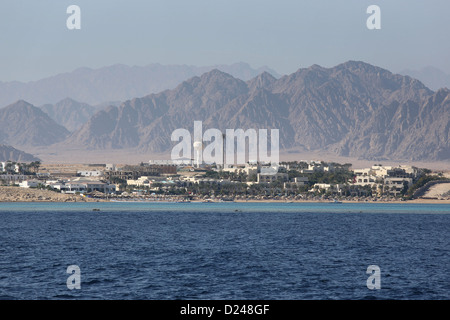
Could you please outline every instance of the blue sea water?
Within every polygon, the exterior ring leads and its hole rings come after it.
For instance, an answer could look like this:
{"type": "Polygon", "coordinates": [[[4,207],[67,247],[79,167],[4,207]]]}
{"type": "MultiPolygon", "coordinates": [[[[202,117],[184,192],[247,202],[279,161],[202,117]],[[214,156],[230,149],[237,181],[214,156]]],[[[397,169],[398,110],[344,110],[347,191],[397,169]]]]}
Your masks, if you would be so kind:
{"type": "Polygon", "coordinates": [[[73,204],[45,203],[0,203],[0,299],[193,299],[224,300],[251,299],[260,300],[348,299],[450,299],[450,264],[450,205],[403,204],[251,203],[78,203],[73,204]],[[67,289],[67,268],[71,265],[78,265],[81,270],[81,290],[67,289]],[[369,265],[380,266],[381,290],[368,290],[366,283],[369,276],[366,272],[369,265]]]}

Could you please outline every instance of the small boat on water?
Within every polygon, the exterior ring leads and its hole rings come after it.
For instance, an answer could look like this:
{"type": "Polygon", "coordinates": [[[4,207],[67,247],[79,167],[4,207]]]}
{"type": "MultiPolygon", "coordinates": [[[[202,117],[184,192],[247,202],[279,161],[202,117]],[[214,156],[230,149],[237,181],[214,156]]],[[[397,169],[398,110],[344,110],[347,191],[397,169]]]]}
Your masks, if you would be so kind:
{"type": "Polygon", "coordinates": [[[334,200],[329,203],[339,204],[342,204],[342,202],[335,199],[334,200]]]}

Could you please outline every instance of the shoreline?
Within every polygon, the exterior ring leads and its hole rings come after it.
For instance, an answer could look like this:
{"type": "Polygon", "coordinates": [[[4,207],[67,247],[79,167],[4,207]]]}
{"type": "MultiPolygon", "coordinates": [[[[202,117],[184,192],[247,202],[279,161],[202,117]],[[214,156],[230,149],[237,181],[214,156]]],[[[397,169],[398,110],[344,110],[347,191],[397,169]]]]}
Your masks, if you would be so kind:
{"type": "Polygon", "coordinates": [[[260,203],[297,204],[319,203],[328,204],[450,204],[450,200],[419,199],[402,201],[398,200],[388,201],[358,201],[342,200],[341,203],[334,203],[333,201],[319,200],[294,200],[290,201],[282,200],[252,200],[218,201],[206,202],[199,200],[195,200],[187,202],[160,200],[110,200],[90,198],[78,198],[80,199],[58,200],[20,200],[8,201],[0,200],[0,205],[3,203],[58,203],[60,204],[65,203],[146,203],[150,204],[155,203],[171,203],[175,204],[177,203],[181,204],[192,203],[260,203]]]}
{"type": "Polygon", "coordinates": [[[14,187],[10,187],[0,186],[0,203],[35,203],[39,202],[48,203],[52,202],[57,203],[64,203],[71,202],[69,203],[82,202],[106,202],[102,199],[98,199],[83,197],[79,195],[71,194],[63,194],[48,190],[34,189],[14,187]]]}
{"type": "MultiPolygon", "coordinates": [[[[360,204],[367,203],[367,204],[372,203],[376,203],[391,204],[395,203],[404,204],[412,203],[423,204],[450,204],[450,200],[418,199],[408,200],[403,201],[399,200],[385,201],[367,201],[363,200],[359,201],[343,200],[339,200],[343,204],[347,204],[356,203],[360,204]]],[[[266,203],[333,203],[333,201],[321,200],[288,200],[290,201],[282,200],[237,200],[233,202],[240,203],[259,203],[257,202],[266,203]]]]}
{"type": "MultiPolygon", "coordinates": [[[[12,187],[6,187],[0,186],[0,203],[68,203],[85,203],[89,202],[96,203],[106,202],[153,203],[188,203],[183,201],[184,197],[161,197],[156,199],[134,198],[125,199],[117,198],[104,199],[102,198],[91,198],[84,196],[72,194],[57,193],[49,190],[31,189],[12,187]]],[[[326,200],[310,199],[235,199],[232,201],[224,201],[219,199],[210,201],[203,199],[196,199],[189,202],[200,203],[206,202],[213,203],[302,203],[333,203],[332,199],[326,200]]],[[[404,200],[396,199],[388,200],[384,199],[375,201],[368,199],[341,200],[337,199],[343,204],[352,203],[383,203],[390,204],[394,203],[405,204],[450,204],[450,199],[424,199],[404,200]]]]}

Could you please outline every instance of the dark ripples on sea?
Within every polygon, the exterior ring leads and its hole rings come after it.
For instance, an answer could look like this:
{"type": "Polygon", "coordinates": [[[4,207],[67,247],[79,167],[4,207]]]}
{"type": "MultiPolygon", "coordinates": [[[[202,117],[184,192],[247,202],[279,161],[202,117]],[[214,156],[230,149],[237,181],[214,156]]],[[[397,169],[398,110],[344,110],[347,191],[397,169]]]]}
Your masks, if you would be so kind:
{"type": "Polygon", "coordinates": [[[450,214],[362,213],[353,206],[351,212],[335,213],[333,207],[317,212],[309,212],[303,208],[286,210],[258,210],[257,206],[250,210],[238,205],[239,211],[231,210],[190,210],[188,204],[181,204],[184,210],[133,210],[133,205],[127,210],[113,211],[106,207],[99,212],[93,212],[89,209],[50,210],[0,211],[0,299],[271,299],[450,299],[449,264],[449,248],[450,214]],[[368,265],[378,265],[381,269],[381,290],[369,290],[366,285],[368,265]],[[81,290],[68,290],[66,267],[77,264],[81,269],[81,290]]]}

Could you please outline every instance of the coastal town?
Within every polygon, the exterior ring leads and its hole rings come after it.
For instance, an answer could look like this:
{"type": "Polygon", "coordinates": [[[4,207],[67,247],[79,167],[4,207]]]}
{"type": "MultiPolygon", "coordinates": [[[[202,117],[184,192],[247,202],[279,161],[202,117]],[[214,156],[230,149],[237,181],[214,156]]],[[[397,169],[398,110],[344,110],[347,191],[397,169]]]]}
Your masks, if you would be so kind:
{"type": "Polygon", "coordinates": [[[402,165],[388,166],[377,164],[367,168],[356,169],[350,164],[319,161],[301,161],[283,162],[278,165],[276,173],[271,171],[271,164],[253,163],[238,166],[234,165],[227,166],[196,164],[192,161],[176,162],[169,160],[150,160],[149,162],[132,165],[100,164],[43,164],[38,161],[28,163],[0,162],[0,202],[42,201],[66,202],[107,201],[160,201],[183,202],[270,201],[295,202],[299,201],[370,202],[385,202],[418,200],[439,200],[443,202],[450,200],[450,178],[447,172],[433,172],[428,169],[402,165]]]}

